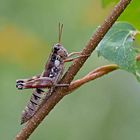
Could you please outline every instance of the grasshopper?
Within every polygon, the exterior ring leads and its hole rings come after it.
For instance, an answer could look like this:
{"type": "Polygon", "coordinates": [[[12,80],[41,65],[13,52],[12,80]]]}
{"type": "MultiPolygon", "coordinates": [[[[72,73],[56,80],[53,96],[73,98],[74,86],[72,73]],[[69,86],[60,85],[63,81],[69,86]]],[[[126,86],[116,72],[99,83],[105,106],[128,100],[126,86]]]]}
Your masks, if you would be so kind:
{"type": "Polygon", "coordinates": [[[47,62],[44,70],[41,74],[28,79],[20,79],[16,81],[16,85],[17,89],[22,90],[22,89],[35,88],[33,91],[31,98],[24,110],[22,111],[21,124],[25,123],[26,122],[30,119],[31,119],[34,114],[36,113],[43,101],[48,99],[52,92],[54,91],[55,87],[62,87],[69,86],[69,84],[60,84],[58,83],[62,77],[64,69],[64,63],[72,61],[78,57],[83,57],[80,52],[73,52],[69,54],[68,53],[66,49],[61,45],[60,40],[61,40],[63,24],[61,26],[59,23],[59,36],[58,43],[53,46],[52,49],[51,53],[47,62]],[[76,55],[75,54],[80,55],[74,58],[69,58],[74,55],[76,55]],[[48,88],[48,92],[46,92],[42,89],[44,88],[48,88]]]}

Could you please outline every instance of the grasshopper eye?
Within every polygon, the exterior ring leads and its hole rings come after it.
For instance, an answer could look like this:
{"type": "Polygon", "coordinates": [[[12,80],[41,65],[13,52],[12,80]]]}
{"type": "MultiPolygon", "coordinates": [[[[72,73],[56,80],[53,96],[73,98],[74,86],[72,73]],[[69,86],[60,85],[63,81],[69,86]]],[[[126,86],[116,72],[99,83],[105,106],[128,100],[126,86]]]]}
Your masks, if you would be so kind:
{"type": "Polygon", "coordinates": [[[59,50],[61,45],[58,43],[53,46],[54,51],[58,51],[59,50]]]}
{"type": "Polygon", "coordinates": [[[58,47],[60,46],[54,45],[53,48],[53,52],[56,53],[58,52],[60,48],[58,47]]]}
{"type": "Polygon", "coordinates": [[[60,48],[57,46],[55,46],[54,49],[56,51],[58,51],[60,48]]]}

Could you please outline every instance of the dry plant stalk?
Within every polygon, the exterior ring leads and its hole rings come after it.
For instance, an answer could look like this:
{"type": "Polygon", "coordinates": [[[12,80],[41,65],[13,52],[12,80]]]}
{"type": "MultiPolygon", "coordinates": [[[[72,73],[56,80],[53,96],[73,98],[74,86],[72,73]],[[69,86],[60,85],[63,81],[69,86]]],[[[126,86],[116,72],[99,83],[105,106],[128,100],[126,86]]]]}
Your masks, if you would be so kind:
{"type": "Polygon", "coordinates": [[[70,82],[72,81],[77,73],[94,50],[98,44],[100,42],[107,32],[115,22],[117,19],[128,5],[131,1],[132,0],[120,0],[120,1],[114,8],[110,14],[104,21],[102,25],[98,27],[98,28],[94,34],[92,36],[85,47],[82,51],[83,56],[84,55],[87,55],[87,57],[77,58],[69,68],[62,79],[60,83],[66,83],[64,84],[70,83],[70,86],[67,88],[57,88],[55,92],[52,95],[37,112],[32,118],[31,120],[27,122],[27,123],[20,131],[17,135],[15,139],[18,140],[26,140],[33,132],[42,121],[49,113],[60,100],[66,95],[79,87],[85,83],[95,79],[104,75],[114,70],[118,69],[118,66],[116,65],[110,65],[101,67],[91,72],[84,77],[80,79],[73,82],[72,83],[70,82]]]}

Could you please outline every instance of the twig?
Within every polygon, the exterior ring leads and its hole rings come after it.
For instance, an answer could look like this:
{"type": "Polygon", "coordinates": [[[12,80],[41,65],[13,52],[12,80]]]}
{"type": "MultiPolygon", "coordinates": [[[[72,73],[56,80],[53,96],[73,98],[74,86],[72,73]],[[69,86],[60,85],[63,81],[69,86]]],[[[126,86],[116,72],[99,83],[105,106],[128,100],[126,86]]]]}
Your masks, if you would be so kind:
{"type": "MultiPolygon", "coordinates": [[[[21,130],[17,135],[15,139],[18,140],[26,140],[32,133],[37,127],[45,117],[64,96],[67,91],[67,88],[57,88],[55,93],[52,94],[52,95],[46,102],[38,111],[26,125],[21,130]]],[[[91,38],[82,52],[83,55],[90,55],[102,39],[106,33],[111,27],[124,10],[131,1],[132,0],[120,0],[120,1],[114,8],[109,16],[104,20],[103,24],[99,27],[98,28],[91,38]]],[[[74,77],[83,65],[88,58],[89,57],[83,57],[75,60],[66,73],[61,81],[61,83],[71,83],[74,77]]]]}
{"type": "Polygon", "coordinates": [[[117,65],[113,64],[112,65],[108,65],[100,67],[92,71],[82,78],[74,81],[72,82],[65,93],[64,92],[65,95],[71,93],[73,91],[86,83],[96,79],[115,70],[117,70],[119,67],[117,65]]]}

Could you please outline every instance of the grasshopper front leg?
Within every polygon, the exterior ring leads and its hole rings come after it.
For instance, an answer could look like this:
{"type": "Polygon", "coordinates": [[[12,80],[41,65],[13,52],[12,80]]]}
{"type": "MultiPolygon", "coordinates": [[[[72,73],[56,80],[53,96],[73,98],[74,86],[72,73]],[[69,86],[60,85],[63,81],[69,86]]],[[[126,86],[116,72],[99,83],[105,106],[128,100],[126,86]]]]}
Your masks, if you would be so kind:
{"type": "Polygon", "coordinates": [[[81,52],[73,52],[72,53],[71,52],[65,60],[64,59],[64,64],[66,62],[70,62],[76,59],[82,57],[86,57],[90,55],[82,55],[81,52]],[[76,55],[78,56],[72,58],[72,56],[73,56],[76,55]]]}

